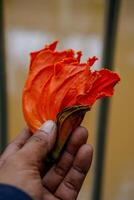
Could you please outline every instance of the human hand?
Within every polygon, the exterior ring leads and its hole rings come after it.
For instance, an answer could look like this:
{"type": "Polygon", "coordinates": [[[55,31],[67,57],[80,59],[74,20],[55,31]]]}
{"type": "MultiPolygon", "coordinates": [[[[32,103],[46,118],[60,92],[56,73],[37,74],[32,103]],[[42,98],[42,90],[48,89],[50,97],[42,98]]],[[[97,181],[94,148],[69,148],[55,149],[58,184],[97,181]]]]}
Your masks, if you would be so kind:
{"type": "Polygon", "coordinates": [[[47,121],[37,132],[37,133],[31,136],[28,129],[24,129],[20,135],[11,143],[8,146],[0,158],[0,183],[10,184],[19,188],[28,193],[32,197],[37,200],[56,200],[60,199],[67,200],[74,200],[76,199],[82,184],[86,175],[91,164],[93,151],[91,146],[86,144],[87,138],[87,130],[82,127],[77,128],[72,135],[58,163],[53,166],[47,173],[43,174],[46,166],[45,161],[47,155],[52,149],[55,142],[56,136],[56,124],[52,121],[47,121]]]}

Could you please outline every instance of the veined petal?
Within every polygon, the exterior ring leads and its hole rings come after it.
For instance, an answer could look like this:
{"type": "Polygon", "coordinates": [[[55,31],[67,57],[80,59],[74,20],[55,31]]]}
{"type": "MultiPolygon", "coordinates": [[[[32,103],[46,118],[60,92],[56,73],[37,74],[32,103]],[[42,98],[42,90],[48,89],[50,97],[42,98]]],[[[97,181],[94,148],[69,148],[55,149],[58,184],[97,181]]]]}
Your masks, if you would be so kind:
{"type": "Polygon", "coordinates": [[[115,84],[120,81],[118,74],[112,72],[106,69],[103,69],[97,72],[92,72],[92,75],[96,75],[98,76],[96,80],[95,80],[90,88],[87,93],[83,95],[79,95],[78,98],[78,103],[84,105],[88,105],[92,106],[95,101],[100,98],[104,97],[108,97],[113,95],[114,89],[115,84]]]}
{"type": "Polygon", "coordinates": [[[115,84],[120,80],[119,76],[117,74],[105,69],[98,71],[91,71],[91,67],[97,59],[95,56],[91,58],[90,57],[86,63],[80,63],[82,52],[80,51],[75,53],[74,50],[71,49],[59,52],[55,50],[57,44],[57,40],[51,44],[46,46],[42,50],[35,52],[31,53],[31,59],[30,68],[27,80],[24,88],[23,95],[23,111],[25,119],[28,125],[33,133],[40,127],[42,123],[49,119],[56,120],[57,114],[66,108],[74,106],[87,106],[91,107],[95,101],[99,98],[110,96],[113,94],[115,84]]]}

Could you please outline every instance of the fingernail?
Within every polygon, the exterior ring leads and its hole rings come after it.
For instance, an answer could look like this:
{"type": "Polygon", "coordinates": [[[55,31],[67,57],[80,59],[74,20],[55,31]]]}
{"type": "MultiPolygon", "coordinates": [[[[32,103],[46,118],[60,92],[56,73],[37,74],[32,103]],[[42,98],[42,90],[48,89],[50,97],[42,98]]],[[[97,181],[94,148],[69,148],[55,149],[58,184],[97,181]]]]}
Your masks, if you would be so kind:
{"type": "Polygon", "coordinates": [[[40,128],[40,130],[43,130],[44,132],[49,134],[50,133],[54,132],[56,128],[56,125],[54,121],[50,120],[46,121],[40,128]]]}

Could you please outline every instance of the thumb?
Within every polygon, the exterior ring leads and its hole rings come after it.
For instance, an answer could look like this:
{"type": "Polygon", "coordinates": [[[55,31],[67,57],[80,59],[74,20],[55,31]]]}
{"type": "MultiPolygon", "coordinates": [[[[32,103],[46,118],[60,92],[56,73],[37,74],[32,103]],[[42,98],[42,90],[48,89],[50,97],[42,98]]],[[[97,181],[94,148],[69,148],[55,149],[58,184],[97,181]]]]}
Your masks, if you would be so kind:
{"type": "Polygon", "coordinates": [[[49,120],[45,122],[37,131],[27,142],[22,149],[22,151],[25,151],[26,155],[27,153],[29,157],[34,160],[40,160],[44,159],[47,155],[52,149],[55,143],[56,137],[56,126],[55,122],[49,120]]]}

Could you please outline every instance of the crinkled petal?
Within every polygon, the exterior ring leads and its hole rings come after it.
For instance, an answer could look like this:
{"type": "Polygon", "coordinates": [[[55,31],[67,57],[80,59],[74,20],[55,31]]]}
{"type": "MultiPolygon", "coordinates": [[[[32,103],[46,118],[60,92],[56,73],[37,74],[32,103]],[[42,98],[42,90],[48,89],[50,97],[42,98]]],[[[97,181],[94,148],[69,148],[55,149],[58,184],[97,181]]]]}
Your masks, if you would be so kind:
{"type": "Polygon", "coordinates": [[[57,43],[57,41],[49,45],[46,45],[45,48],[39,51],[31,53],[31,59],[30,68],[27,80],[24,88],[23,95],[23,111],[25,119],[32,132],[34,132],[40,127],[42,123],[49,119],[56,120],[56,115],[60,112],[65,108],[79,105],[91,107],[96,100],[103,97],[107,97],[113,94],[115,84],[120,80],[119,76],[117,74],[105,69],[98,71],[92,71],[91,67],[97,59],[95,56],[89,59],[88,59],[87,63],[80,63],[82,52],[80,51],[75,53],[72,49],[60,52],[55,50],[57,43]]]}

